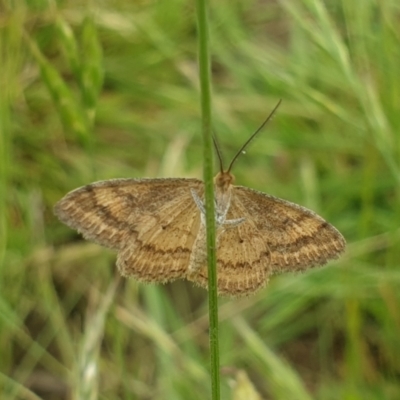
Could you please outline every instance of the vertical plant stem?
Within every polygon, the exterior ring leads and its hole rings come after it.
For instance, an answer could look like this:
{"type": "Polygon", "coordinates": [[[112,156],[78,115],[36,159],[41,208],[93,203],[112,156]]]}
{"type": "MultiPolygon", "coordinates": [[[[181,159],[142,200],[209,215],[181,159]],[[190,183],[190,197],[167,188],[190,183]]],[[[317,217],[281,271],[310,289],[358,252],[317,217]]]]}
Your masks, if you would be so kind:
{"type": "Polygon", "coordinates": [[[201,96],[203,147],[204,170],[203,171],[205,186],[206,216],[207,238],[208,272],[209,304],[209,333],[210,345],[211,379],[212,399],[216,400],[220,399],[219,362],[218,313],[217,280],[216,268],[215,229],[214,195],[213,178],[213,148],[211,122],[212,118],[211,111],[211,84],[208,15],[208,7],[207,0],[197,0],[198,45],[199,72],[201,96]]]}

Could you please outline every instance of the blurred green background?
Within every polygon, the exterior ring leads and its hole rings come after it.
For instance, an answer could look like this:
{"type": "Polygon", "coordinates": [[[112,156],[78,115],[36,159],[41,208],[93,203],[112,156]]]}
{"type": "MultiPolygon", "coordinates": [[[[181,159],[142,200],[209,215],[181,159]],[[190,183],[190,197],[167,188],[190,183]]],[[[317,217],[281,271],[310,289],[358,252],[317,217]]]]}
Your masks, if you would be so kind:
{"type": "MultiPolygon", "coordinates": [[[[114,254],[84,240],[53,217],[52,207],[66,192],[93,181],[121,177],[202,177],[201,128],[196,60],[197,44],[194,2],[180,0],[158,1],[1,1],[0,74],[0,399],[209,399],[207,292],[184,281],[157,287],[117,278],[114,254]]],[[[247,137],[257,128],[280,99],[284,100],[275,117],[233,168],[237,183],[310,207],[332,223],[345,235],[349,245],[345,256],[330,266],[303,274],[273,277],[268,287],[249,299],[220,299],[222,399],[400,399],[400,189],[400,8],[397,0],[294,1],[217,0],[211,6],[211,31],[214,127],[227,163],[247,137]],[[242,394],[252,386],[260,397],[242,394]]]]}

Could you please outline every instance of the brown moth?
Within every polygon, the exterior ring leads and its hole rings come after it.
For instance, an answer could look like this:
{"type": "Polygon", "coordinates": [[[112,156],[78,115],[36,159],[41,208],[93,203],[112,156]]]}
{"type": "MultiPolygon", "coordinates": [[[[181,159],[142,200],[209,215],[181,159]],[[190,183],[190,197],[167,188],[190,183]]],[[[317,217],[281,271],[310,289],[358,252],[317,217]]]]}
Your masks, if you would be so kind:
{"type": "MultiPolygon", "coordinates": [[[[55,205],[54,211],[58,218],[68,226],[80,232],[85,238],[118,252],[117,267],[123,276],[132,277],[144,282],[164,283],[178,279],[187,279],[207,289],[207,264],[204,183],[197,179],[170,178],[166,179],[114,179],[93,183],[70,192],[55,205]]],[[[264,286],[273,273],[300,271],[325,264],[328,260],[336,258],[345,250],[345,240],[338,230],[312,211],[298,205],[249,188],[234,185],[234,177],[230,171],[237,158],[275,112],[277,105],[268,118],[243,146],[233,159],[228,169],[223,170],[220,152],[216,146],[221,168],[214,180],[217,239],[217,269],[218,291],[220,295],[238,296],[251,294],[264,286]]]]}

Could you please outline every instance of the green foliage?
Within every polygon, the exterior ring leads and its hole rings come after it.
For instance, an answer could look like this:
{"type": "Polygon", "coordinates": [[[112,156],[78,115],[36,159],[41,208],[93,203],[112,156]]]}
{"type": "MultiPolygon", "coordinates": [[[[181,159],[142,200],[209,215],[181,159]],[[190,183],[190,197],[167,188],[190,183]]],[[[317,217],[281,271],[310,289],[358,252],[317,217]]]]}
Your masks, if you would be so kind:
{"type": "MultiPolygon", "coordinates": [[[[61,2],[3,2],[0,38],[0,349],[0,383],[2,399],[67,399],[82,393],[103,399],[210,399],[207,293],[185,281],[157,287],[121,279],[112,301],[116,273],[113,254],[84,240],[58,222],[52,214],[53,204],[70,190],[94,180],[118,177],[202,176],[201,128],[197,71],[197,42],[194,4],[180,0],[157,2],[90,2],[86,5],[68,0],[61,2]]],[[[222,0],[213,3],[210,11],[213,84],[213,126],[227,161],[282,98],[278,114],[235,165],[236,182],[313,208],[340,229],[349,242],[347,255],[330,266],[300,275],[273,277],[268,287],[250,299],[220,299],[221,366],[228,375],[221,380],[222,398],[235,398],[229,383],[243,369],[263,399],[400,399],[400,294],[398,290],[400,282],[400,154],[399,9],[396,1],[295,1],[267,2],[222,0]]]]}

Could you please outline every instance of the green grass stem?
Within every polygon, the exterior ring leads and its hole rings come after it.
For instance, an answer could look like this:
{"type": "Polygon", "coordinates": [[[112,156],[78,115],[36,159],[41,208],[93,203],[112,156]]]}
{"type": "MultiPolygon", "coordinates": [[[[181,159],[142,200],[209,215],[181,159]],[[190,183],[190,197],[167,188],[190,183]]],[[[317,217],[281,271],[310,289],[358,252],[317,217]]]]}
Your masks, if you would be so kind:
{"type": "Polygon", "coordinates": [[[220,385],[219,372],[220,368],[219,355],[218,303],[217,285],[216,254],[215,244],[216,242],[215,221],[214,198],[213,167],[212,113],[211,106],[211,72],[210,59],[208,15],[208,4],[207,0],[197,0],[198,47],[199,76],[200,80],[202,122],[203,144],[203,158],[204,162],[203,173],[205,185],[207,248],[208,266],[209,330],[211,378],[212,400],[218,400],[220,397],[220,385]]]}

